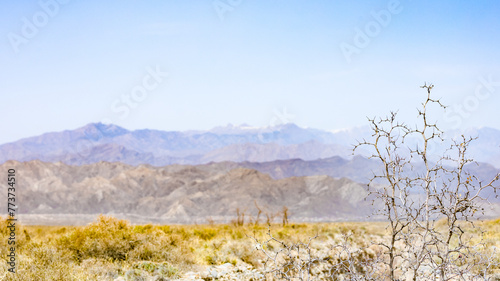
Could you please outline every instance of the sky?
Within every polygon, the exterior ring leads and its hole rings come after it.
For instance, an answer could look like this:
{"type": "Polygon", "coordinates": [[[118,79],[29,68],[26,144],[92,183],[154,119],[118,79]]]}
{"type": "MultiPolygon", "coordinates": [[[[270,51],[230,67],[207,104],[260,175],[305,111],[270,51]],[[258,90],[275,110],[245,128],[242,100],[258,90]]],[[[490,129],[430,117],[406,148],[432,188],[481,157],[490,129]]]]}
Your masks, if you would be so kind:
{"type": "Polygon", "coordinates": [[[500,129],[499,107],[500,101],[500,1],[327,1],[265,0],[115,1],[40,0],[36,1],[1,1],[0,6],[0,108],[0,144],[48,132],[77,128],[93,122],[113,123],[128,129],[205,130],[229,124],[263,127],[292,122],[300,126],[328,130],[336,130],[367,125],[367,117],[384,116],[396,110],[403,121],[414,122],[419,104],[426,98],[426,92],[419,87],[425,83],[435,84],[432,95],[448,107],[445,111],[431,110],[432,115],[444,130],[486,126],[500,129]]]}

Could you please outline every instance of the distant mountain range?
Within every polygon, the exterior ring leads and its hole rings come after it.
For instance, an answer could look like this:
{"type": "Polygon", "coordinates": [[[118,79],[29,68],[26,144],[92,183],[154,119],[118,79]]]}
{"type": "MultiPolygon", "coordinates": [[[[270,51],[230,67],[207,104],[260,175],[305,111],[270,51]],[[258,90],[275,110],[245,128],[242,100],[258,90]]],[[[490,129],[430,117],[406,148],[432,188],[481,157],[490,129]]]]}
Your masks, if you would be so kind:
{"type": "MultiPolygon", "coordinates": [[[[209,220],[228,222],[235,219],[237,209],[255,218],[258,205],[263,211],[262,216],[275,215],[285,206],[289,208],[291,221],[324,221],[369,220],[368,215],[372,213],[371,200],[365,200],[368,193],[366,183],[373,174],[379,172],[381,167],[377,162],[358,155],[349,160],[336,156],[331,158],[308,161],[296,159],[258,163],[252,162],[222,162],[194,166],[188,165],[171,165],[159,167],[148,165],[133,166],[117,162],[103,162],[77,166],[35,160],[26,162],[10,161],[0,165],[0,170],[15,169],[20,174],[18,194],[20,201],[19,214],[33,218],[27,222],[42,224],[61,223],[61,215],[67,223],[86,223],[92,220],[92,216],[82,219],[82,215],[108,214],[128,219],[135,222],[178,223],[205,223],[209,220]]],[[[488,164],[468,165],[467,169],[484,181],[490,180],[500,171],[488,164]]],[[[497,210],[486,209],[487,216],[499,216],[500,199],[489,189],[482,194],[497,210]]],[[[0,193],[0,208],[6,204],[6,193],[0,193]]]]}
{"type": "MultiPolygon", "coordinates": [[[[372,209],[371,202],[364,200],[367,194],[366,184],[374,174],[380,174],[381,166],[377,160],[366,158],[367,152],[361,149],[360,154],[352,156],[352,143],[372,136],[368,127],[332,132],[303,128],[290,124],[264,128],[254,128],[247,126],[227,126],[205,131],[168,132],[155,130],[127,130],[118,126],[98,123],[67,131],[49,133],[0,145],[0,169],[16,168],[19,172],[19,198],[23,198],[18,211],[25,217],[22,222],[43,224],[72,223],[84,223],[93,219],[92,215],[101,213],[114,215],[137,222],[180,223],[204,223],[208,220],[227,222],[235,218],[236,209],[255,216],[259,205],[268,215],[276,214],[286,205],[290,210],[291,218],[296,221],[323,221],[366,220],[372,209]]],[[[490,180],[498,173],[500,165],[500,131],[488,127],[467,132],[478,139],[469,147],[470,156],[483,163],[467,165],[467,169],[484,181],[490,180]]],[[[487,214],[494,216],[500,215],[500,200],[489,190],[482,194],[498,209],[487,214]]],[[[0,209],[6,203],[5,193],[0,193],[0,209]]],[[[413,172],[421,173],[422,167],[416,163],[413,172]]],[[[439,149],[433,148],[432,152],[438,155],[439,149]]]]}
{"type": "MultiPolygon", "coordinates": [[[[61,162],[73,165],[91,164],[101,161],[120,162],[132,165],[148,164],[156,166],[175,164],[188,164],[193,165],[225,161],[244,162],[242,161],[259,162],[293,159],[312,160],[321,159],[337,156],[348,159],[352,158],[352,145],[364,138],[368,139],[372,136],[369,127],[357,128],[332,132],[299,127],[293,124],[287,124],[264,128],[257,128],[246,126],[233,126],[219,127],[206,131],[169,132],[149,129],[130,131],[115,125],[108,125],[100,123],[93,123],[77,129],[48,133],[39,136],[22,139],[15,142],[0,145],[0,163],[10,160],[24,161],[37,160],[49,162],[61,162]]],[[[478,138],[470,147],[471,156],[477,161],[488,163],[500,169],[500,131],[492,128],[468,130],[467,134],[478,138]]],[[[366,151],[360,150],[361,155],[367,155],[366,151]]]]}
{"type": "MultiPolygon", "coordinates": [[[[17,195],[21,200],[19,206],[19,214],[44,215],[52,223],[57,215],[72,215],[76,217],[87,214],[98,214],[119,215],[132,220],[138,216],[148,221],[163,223],[205,223],[209,220],[220,222],[228,222],[236,217],[236,212],[245,213],[247,220],[251,215],[255,219],[257,215],[257,205],[262,211],[261,222],[265,221],[266,215],[277,218],[284,205],[289,208],[290,218],[296,221],[324,221],[365,220],[370,212],[370,202],[364,200],[367,194],[367,187],[346,178],[337,179],[327,176],[292,177],[281,179],[276,179],[252,169],[242,168],[227,169],[215,164],[199,166],[188,166],[176,165],[157,167],[146,165],[132,166],[121,163],[103,162],[79,166],[71,166],[61,163],[48,163],[36,160],[27,162],[8,161],[0,166],[1,170],[15,168],[22,176],[17,195]]],[[[0,193],[0,206],[6,205],[6,193],[0,193]]],[[[34,223],[42,224],[47,222],[41,219],[34,223]]]]}

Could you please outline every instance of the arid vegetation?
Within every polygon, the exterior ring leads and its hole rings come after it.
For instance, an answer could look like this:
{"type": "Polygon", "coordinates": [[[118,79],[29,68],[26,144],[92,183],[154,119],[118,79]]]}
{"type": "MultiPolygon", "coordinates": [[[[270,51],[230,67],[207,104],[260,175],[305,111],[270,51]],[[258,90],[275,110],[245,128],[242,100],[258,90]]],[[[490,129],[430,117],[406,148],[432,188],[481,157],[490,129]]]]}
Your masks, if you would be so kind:
{"type": "MultiPolygon", "coordinates": [[[[411,280],[415,281],[500,280],[500,220],[479,220],[489,206],[483,191],[498,192],[499,173],[485,181],[466,169],[466,165],[475,163],[466,152],[473,139],[465,136],[447,141],[444,134],[428,116],[429,107],[445,108],[440,101],[431,97],[432,85],[423,85],[428,95],[418,110],[417,125],[411,126],[399,121],[395,112],[386,117],[369,119],[372,131],[372,139],[362,140],[353,148],[368,147],[372,158],[380,162],[383,169],[374,175],[368,186],[375,211],[369,223],[292,223],[293,212],[285,206],[278,212],[269,212],[253,201],[257,212],[248,213],[246,208],[235,208],[236,216],[230,224],[215,224],[210,218],[205,225],[132,225],[128,221],[100,215],[95,222],[84,226],[74,227],[23,226],[16,223],[16,274],[9,273],[5,262],[0,268],[0,277],[4,280],[214,280],[332,280],[388,281],[411,280]],[[431,143],[445,147],[438,155],[430,151],[431,143]]],[[[226,184],[231,187],[236,180],[246,184],[252,180],[260,183],[258,190],[242,184],[240,189],[258,192],[271,188],[260,181],[269,178],[247,169],[239,169],[238,177],[226,178],[226,184]]],[[[0,250],[3,257],[9,252],[7,218],[0,219],[0,250]]],[[[325,202],[330,208],[342,208],[342,200],[325,202]]],[[[283,194],[298,197],[287,185],[283,185],[283,194]]],[[[200,172],[193,168],[182,173],[200,172]]],[[[315,207],[325,207],[316,203],[315,207]]]]}
{"type": "Polygon", "coordinates": [[[497,244],[488,242],[483,231],[475,225],[478,215],[484,212],[486,200],[484,192],[489,189],[496,193],[500,173],[484,182],[465,169],[466,164],[474,163],[467,151],[474,138],[462,135],[459,139],[448,139],[428,113],[430,107],[445,108],[438,99],[431,98],[431,92],[434,86],[425,84],[421,87],[427,91],[427,97],[418,109],[416,126],[408,125],[401,121],[395,112],[384,118],[369,119],[373,137],[358,142],[354,148],[367,147],[371,153],[370,157],[380,162],[384,167],[381,172],[375,173],[369,185],[371,198],[377,207],[374,215],[389,223],[384,236],[379,238],[368,233],[357,241],[351,232],[343,233],[341,239],[324,248],[327,252],[317,253],[312,244],[317,237],[310,238],[308,242],[287,243],[268,232],[269,238],[261,242],[255,239],[266,259],[265,264],[274,278],[286,280],[384,280],[394,281],[401,280],[441,280],[498,280],[493,274],[498,265],[497,244]],[[443,147],[437,154],[430,152],[431,143],[443,147]]]}
{"type": "MultiPolygon", "coordinates": [[[[212,224],[183,226],[179,225],[132,225],[125,221],[101,215],[95,222],[86,226],[70,227],[36,226],[21,226],[18,235],[18,255],[19,267],[16,274],[9,274],[5,262],[0,268],[1,280],[121,280],[159,280],[182,279],[188,272],[196,272],[199,280],[216,280],[209,273],[210,268],[218,265],[229,264],[245,270],[259,272],[262,280],[266,271],[267,280],[273,280],[272,268],[273,264],[265,263],[267,259],[262,250],[276,254],[288,246],[311,242],[308,248],[310,257],[316,261],[311,264],[311,272],[326,275],[332,267],[328,268],[317,260],[328,261],[330,265],[345,264],[348,258],[361,269],[365,259],[377,257],[378,247],[364,248],[372,241],[382,241],[390,238],[386,223],[375,222],[365,223],[333,223],[299,224],[290,223],[284,226],[280,222],[270,226],[272,236],[283,243],[260,244],[265,247],[260,249],[254,239],[265,242],[268,238],[268,225],[255,223],[223,225],[212,224]],[[347,243],[351,250],[351,255],[345,255],[338,246],[347,243]]],[[[500,219],[476,223],[485,231],[483,243],[489,249],[500,246],[500,219]]],[[[1,227],[0,252],[5,256],[7,244],[6,233],[6,218],[1,218],[1,227]]],[[[479,243],[478,229],[470,229],[472,243],[479,243]]],[[[444,231],[446,226],[445,222],[437,222],[438,227],[444,231]]],[[[493,266],[490,273],[494,273],[499,267],[493,266]]],[[[348,268],[339,271],[346,273],[348,268]]],[[[496,255],[496,263],[500,257],[496,255]]],[[[325,280],[339,280],[330,278],[325,280]]]]}

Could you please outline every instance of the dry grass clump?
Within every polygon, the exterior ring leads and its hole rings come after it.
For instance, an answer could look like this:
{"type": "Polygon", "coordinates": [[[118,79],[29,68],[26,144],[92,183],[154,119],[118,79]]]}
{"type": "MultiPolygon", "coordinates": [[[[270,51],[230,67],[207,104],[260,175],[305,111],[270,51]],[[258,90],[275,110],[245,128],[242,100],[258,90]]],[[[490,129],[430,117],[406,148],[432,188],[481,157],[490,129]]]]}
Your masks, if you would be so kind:
{"type": "Polygon", "coordinates": [[[79,262],[85,259],[94,258],[110,259],[114,261],[119,260],[126,260],[128,255],[139,243],[135,234],[128,223],[123,220],[117,220],[110,217],[100,216],[96,223],[91,224],[83,228],[74,230],[74,231],[57,239],[55,244],[60,250],[67,249],[71,252],[75,260],[79,262]]]}
{"type": "MultiPolygon", "coordinates": [[[[332,265],[348,264],[349,259],[360,261],[376,257],[377,248],[364,248],[370,240],[382,239],[386,236],[385,223],[328,223],[274,224],[270,226],[258,224],[230,225],[221,224],[193,225],[132,225],[126,221],[100,215],[95,222],[82,227],[34,226],[24,226],[17,224],[17,274],[7,272],[8,267],[4,261],[0,266],[0,280],[114,280],[119,277],[129,280],[165,280],[176,279],[188,271],[198,271],[207,266],[224,264],[243,265],[262,270],[266,261],[266,257],[252,238],[262,241],[269,239],[268,230],[279,240],[264,245],[266,251],[275,253],[288,250],[292,254],[296,249],[316,260],[311,263],[311,272],[315,274],[331,275],[332,265]],[[352,252],[346,252],[346,248],[338,247],[342,242],[350,244],[352,252]],[[321,266],[317,266],[320,259],[324,261],[321,266]],[[292,248],[297,244],[302,248],[292,248]]],[[[478,223],[486,232],[487,245],[500,245],[500,219],[478,223]]],[[[8,248],[6,226],[6,218],[0,218],[0,253],[5,259],[8,248]]],[[[283,260],[291,269],[299,260],[292,260],[283,255],[283,260]]],[[[336,270],[344,273],[350,268],[339,266],[336,270]]],[[[353,268],[359,272],[363,268],[353,268]]]]}
{"type": "MultiPolygon", "coordinates": [[[[318,235],[307,239],[288,239],[283,234],[287,229],[269,231],[265,239],[259,238],[253,239],[259,249],[265,256],[264,263],[267,280],[392,280],[389,276],[389,270],[386,264],[388,258],[381,243],[390,239],[385,223],[342,223],[323,226],[316,224],[311,227],[317,231],[318,235]]],[[[497,249],[500,244],[500,219],[489,221],[477,221],[473,224],[463,221],[459,221],[460,227],[467,233],[462,237],[468,240],[472,252],[457,252],[454,263],[458,267],[465,267],[470,268],[470,276],[480,276],[463,280],[495,280],[500,277],[500,254],[497,249]],[[487,267],[473,266],[479,264],[487,264],[487,267]]],[[[407,280],[405,272],[398,259],[396,275],[401,277],[396,280],[407,280]]],[[[436,221],[437,229],[444,236],[447,231],[446,224],[441,221],[436,221]]],[[[399,241],[395,246],[402,249],[413,246],[399,241]]],[[[457,239],[451,239],[451,245],[458,244],[457,239]]]]}
{"type": "MultiPolygon", "coordinates": [[[[179,269],[196,263],[193,254],[185,244],[181,234],[169,232],[170,227],[149,225],[141,226],[132,226],[126,221],[104,216],[99,216],[96,222],[83,227],[69,227],[21,226],[17,224],[18,230],[16,232],[17,274],[8,273],[8,267],[4,262],[0,267],[0,280],[113,280],[120,276],[134,280],[154,276],[159,280],[170,278],[178,276],[179,269]]],[[[7,234],[4,230],[0,235],[0,247],[2,256],[5,257],[9,246],[7,242],[7,234]]],[[[0,219],[0,225],[6,225],[6,219],[0,219]]]]}

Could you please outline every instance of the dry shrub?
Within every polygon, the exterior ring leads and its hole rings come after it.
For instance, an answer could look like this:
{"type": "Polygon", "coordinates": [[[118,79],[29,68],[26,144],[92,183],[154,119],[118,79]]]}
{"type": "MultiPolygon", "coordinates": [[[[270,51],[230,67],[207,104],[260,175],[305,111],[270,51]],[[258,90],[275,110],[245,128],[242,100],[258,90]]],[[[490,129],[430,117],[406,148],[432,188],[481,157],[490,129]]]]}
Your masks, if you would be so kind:
{"type": "Polygon", "coordinates": [[[71,251],[75,259],[79,261],[89,258],[99,258],[115,260],[126,260],[128,253],[134,249],[137,245],[137,235],[127,221],[104,216],[98,216],[97,222],[92,223],[85,227],[77,229],[70,233],[62,237],[57,241],[57,245],[62,249],[67,249],[71,251]]]}

